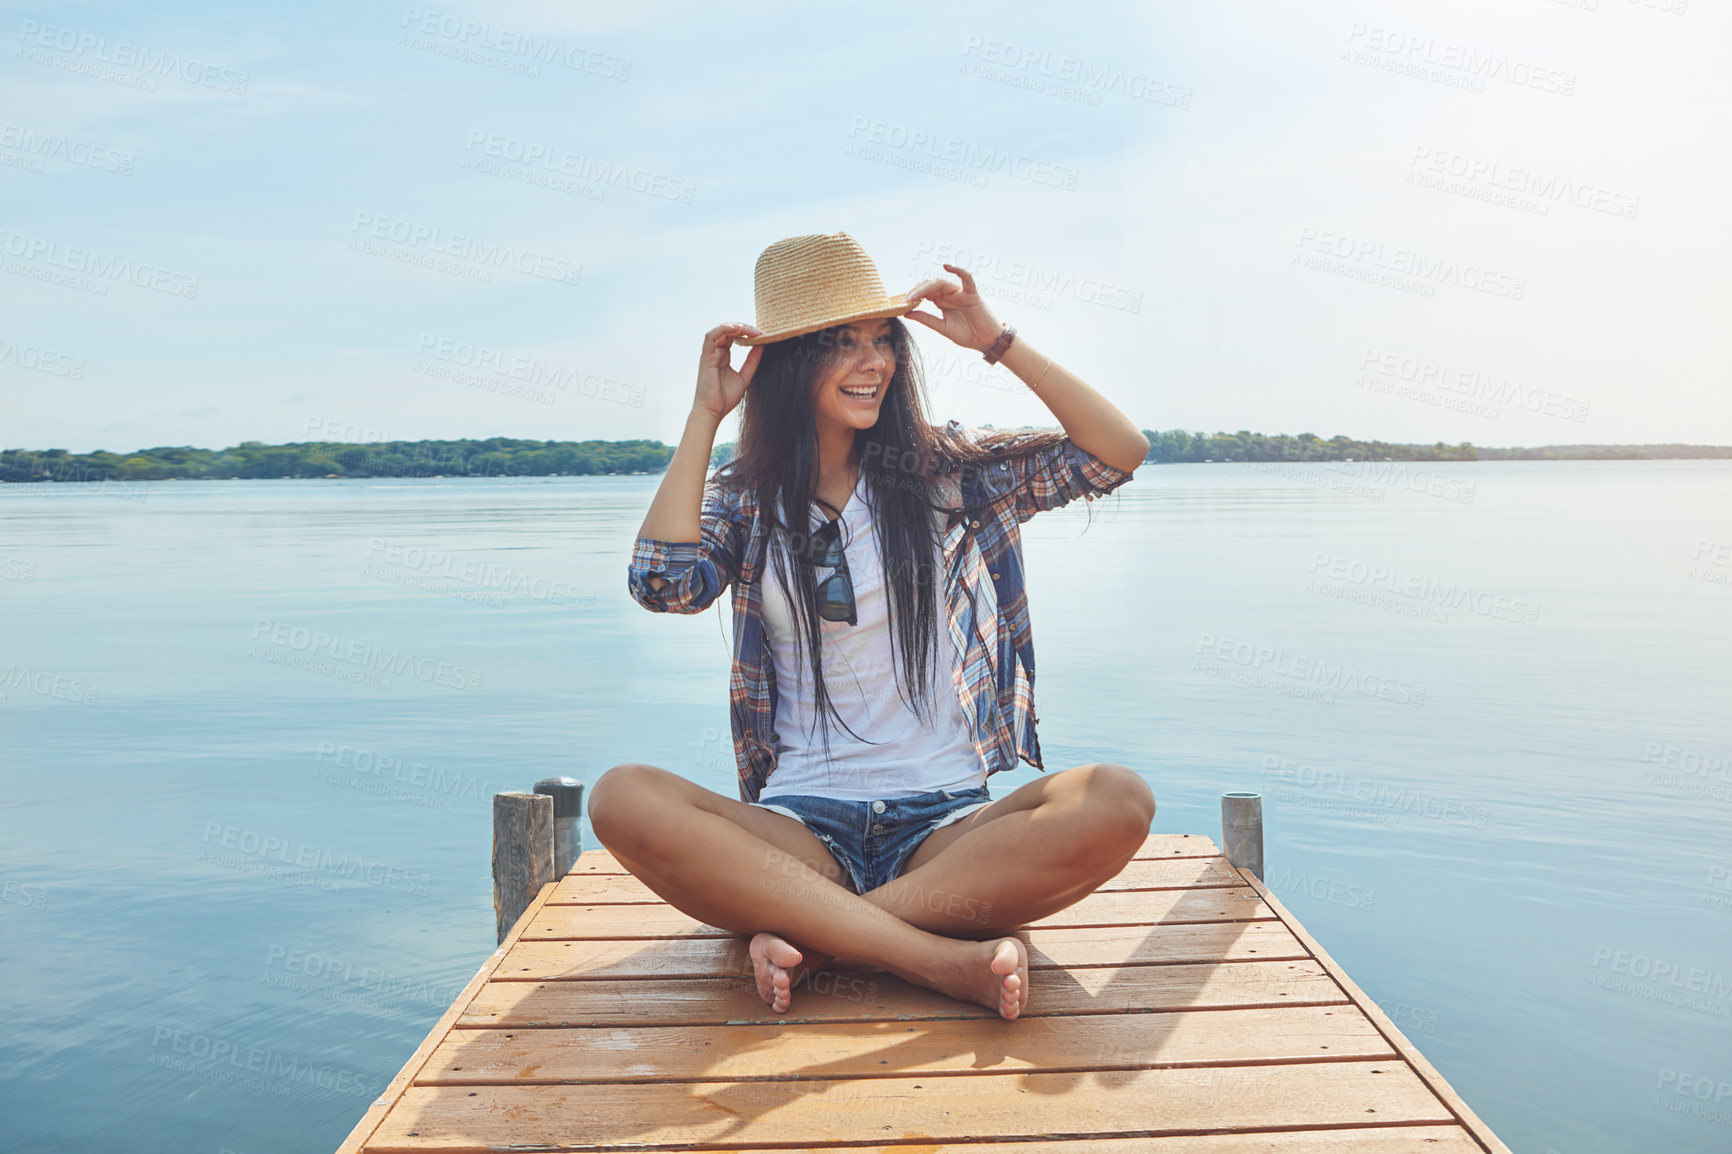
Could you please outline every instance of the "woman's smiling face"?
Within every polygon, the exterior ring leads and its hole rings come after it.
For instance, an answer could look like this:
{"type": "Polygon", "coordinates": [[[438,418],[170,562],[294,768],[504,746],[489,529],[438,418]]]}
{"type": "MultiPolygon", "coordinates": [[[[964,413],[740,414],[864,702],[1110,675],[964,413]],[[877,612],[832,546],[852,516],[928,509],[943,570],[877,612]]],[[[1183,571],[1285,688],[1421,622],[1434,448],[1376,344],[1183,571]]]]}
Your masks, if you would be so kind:
{"type": "Polygon", "coordinates": [[[889,319],[882,318],[842,325],[835,334],[836,354],[824,374],[813,384],[812,406],[815,421],[859,429],[871,428],[877,422],[880,408],[896,368],[896,354],[889,319]]]}

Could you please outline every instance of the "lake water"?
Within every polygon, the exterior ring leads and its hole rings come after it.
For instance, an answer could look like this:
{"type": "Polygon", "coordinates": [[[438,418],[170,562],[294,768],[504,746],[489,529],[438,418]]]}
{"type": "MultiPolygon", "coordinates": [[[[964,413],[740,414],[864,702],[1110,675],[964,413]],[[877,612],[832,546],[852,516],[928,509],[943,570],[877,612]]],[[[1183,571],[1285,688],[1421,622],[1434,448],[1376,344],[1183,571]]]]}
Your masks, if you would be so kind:
{"type": "MultiPolygon", "coordinates": [[[[645,613],[624,590],[628,551],[659,477],[492,480],[214,482],[0,487],[0,1143],[6,1150],[271,1154],[333,1149],[494,946],[489,866],[490,794],[560,773],[590,781],[617,761],[648,760],[735,797],[726,703],[725,607],[692,618],[645,613]],[[345,659],[374,647],[413,658],[386,674],[345,659]]],[[[1156,831],[1219,834],[1219,793],[1248,787],[1266,794],[1270,885],[1518,1154],[1727,1152],[1732,1136],[1732,461],[1147,466],[1114,497],[1040,515],[1024,527],[1046,764],[1121,761],[1145,775],[1159,799],[1156,831]]],[[[1026,766],[990,781],[997,796],[1038,772],[1026,766]]]]}

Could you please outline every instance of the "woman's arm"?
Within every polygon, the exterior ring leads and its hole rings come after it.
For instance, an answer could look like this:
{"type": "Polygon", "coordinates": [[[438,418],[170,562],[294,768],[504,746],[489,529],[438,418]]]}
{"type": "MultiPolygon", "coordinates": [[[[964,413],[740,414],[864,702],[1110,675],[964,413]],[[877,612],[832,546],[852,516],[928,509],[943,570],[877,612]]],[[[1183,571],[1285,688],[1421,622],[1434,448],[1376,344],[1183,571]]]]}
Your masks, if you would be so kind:
{"type": "MultiPolygon", "coordinates": [[[[1026,384],[1039,383],[1034,390],[1058,420],[1075,446],[1128,473],[1144,462],[1150,449],[1148,439],[1127,416],[1103,395],[1033,346],[1018,332],[1000,362],[1026,384]]],[[[942,319],[917,310],[906,314],[961,346],[984,352],[998,336],[1002,326],[978,294],[971,273],[947,262],[943,267],[961,278],[961,287],[945,278],[931,278],[908,293],[911,300],[930,299],[943,311],[942,319]]]]}
{"type": "MultiPolygon", "coordinates": [[[[665,546],[658,551],[671,556],[688,552],[664,547],[704,544],[703,519],[704,491],[710,458],[721,420],[739,404],[761,358],[761,346],[754,346],[737,372],[731,366],[731,351],[735,336],[760,334],[758,329],[745,323],[720,324],[705,334],[693,404],[684,426],[681,438],[639,530],[639,552],[649,554],[646,545],[665,546]]],[[[659,594],[674,583],[656,573],[642,578],[651,594],[659,594]]]]}
{"type": "MultiPolygon", "coordinates": [[[[696,405],[687,418],[682,436],[639,530],[638,537],[676,543],[698,543],[701,539],[701,509],[704,487],[720,419],[696,405]]],[[[658,591],[670,582],[653,574],[647,579],[651,588],[658,591]]]]}
{"type": "Polygon", "coordinates": [[[1132,472],[1145,461],[1151,446],[1148,439],[1125,414],[1097,390],[1029,344],[1019,330],[1000,362],[1026,384],[1040,383],[1033,391],[1049,408],[1075,445],[1117,468],[1132,472]]]}

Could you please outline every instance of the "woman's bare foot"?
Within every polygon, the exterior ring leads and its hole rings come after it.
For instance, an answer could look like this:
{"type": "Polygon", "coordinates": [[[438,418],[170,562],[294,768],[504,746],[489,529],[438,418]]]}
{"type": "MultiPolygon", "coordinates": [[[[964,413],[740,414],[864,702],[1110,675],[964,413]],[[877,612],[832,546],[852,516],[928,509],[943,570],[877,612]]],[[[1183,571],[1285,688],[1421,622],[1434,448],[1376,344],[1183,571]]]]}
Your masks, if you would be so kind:
{"type": "Polygon", "coordinates": [[[1026,944],[1019,938],[1012,936],[984,942],[968,942],[968,948],[954,966],[934,987],[957,999],[974,1002],[995,1010],[1007,1020],[1019,1017],[1028,1003],[1028,956],[1026,944]]]}
{"type": "Polygon", "coordinates": [[[756,984],[760,996],[776,1013],[786,1013],[790,1005],[792,987],[808,974],[822,968],[830,962],[829,956],[812,951],[809,957],[785,939],[766,930],[753,935],[748,951],[754,967],[756,984]]]}
{"type": "Polygon", "coordinates": [[[801,952],[791,944],[774,934],[764,931],[754,935],[749,945],[748,951],[754,967],[757,990],[761,998],[777,1013],[785,1013],[791,1004],[791,979],[788,971],[803,960],[801,952]]]}

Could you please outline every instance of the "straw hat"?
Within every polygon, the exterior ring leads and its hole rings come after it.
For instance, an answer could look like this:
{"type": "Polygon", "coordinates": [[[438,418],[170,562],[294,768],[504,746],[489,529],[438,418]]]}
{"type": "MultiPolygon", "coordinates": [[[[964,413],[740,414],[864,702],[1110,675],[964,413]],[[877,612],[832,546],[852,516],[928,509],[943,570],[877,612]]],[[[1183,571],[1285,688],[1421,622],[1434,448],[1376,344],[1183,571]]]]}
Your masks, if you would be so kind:
{"type": "Polygon", "coordinates": [[[829,234],[802,235],[774,242],[760,254],[755,269],[756,327],[762,332],[760,336],[736,338],[736,344],[759,345],[789,338],[852,321],[902,316],[916,307],[902,294],[888,294],[873,263],[858,242],[843,230],[829,234]]]}

